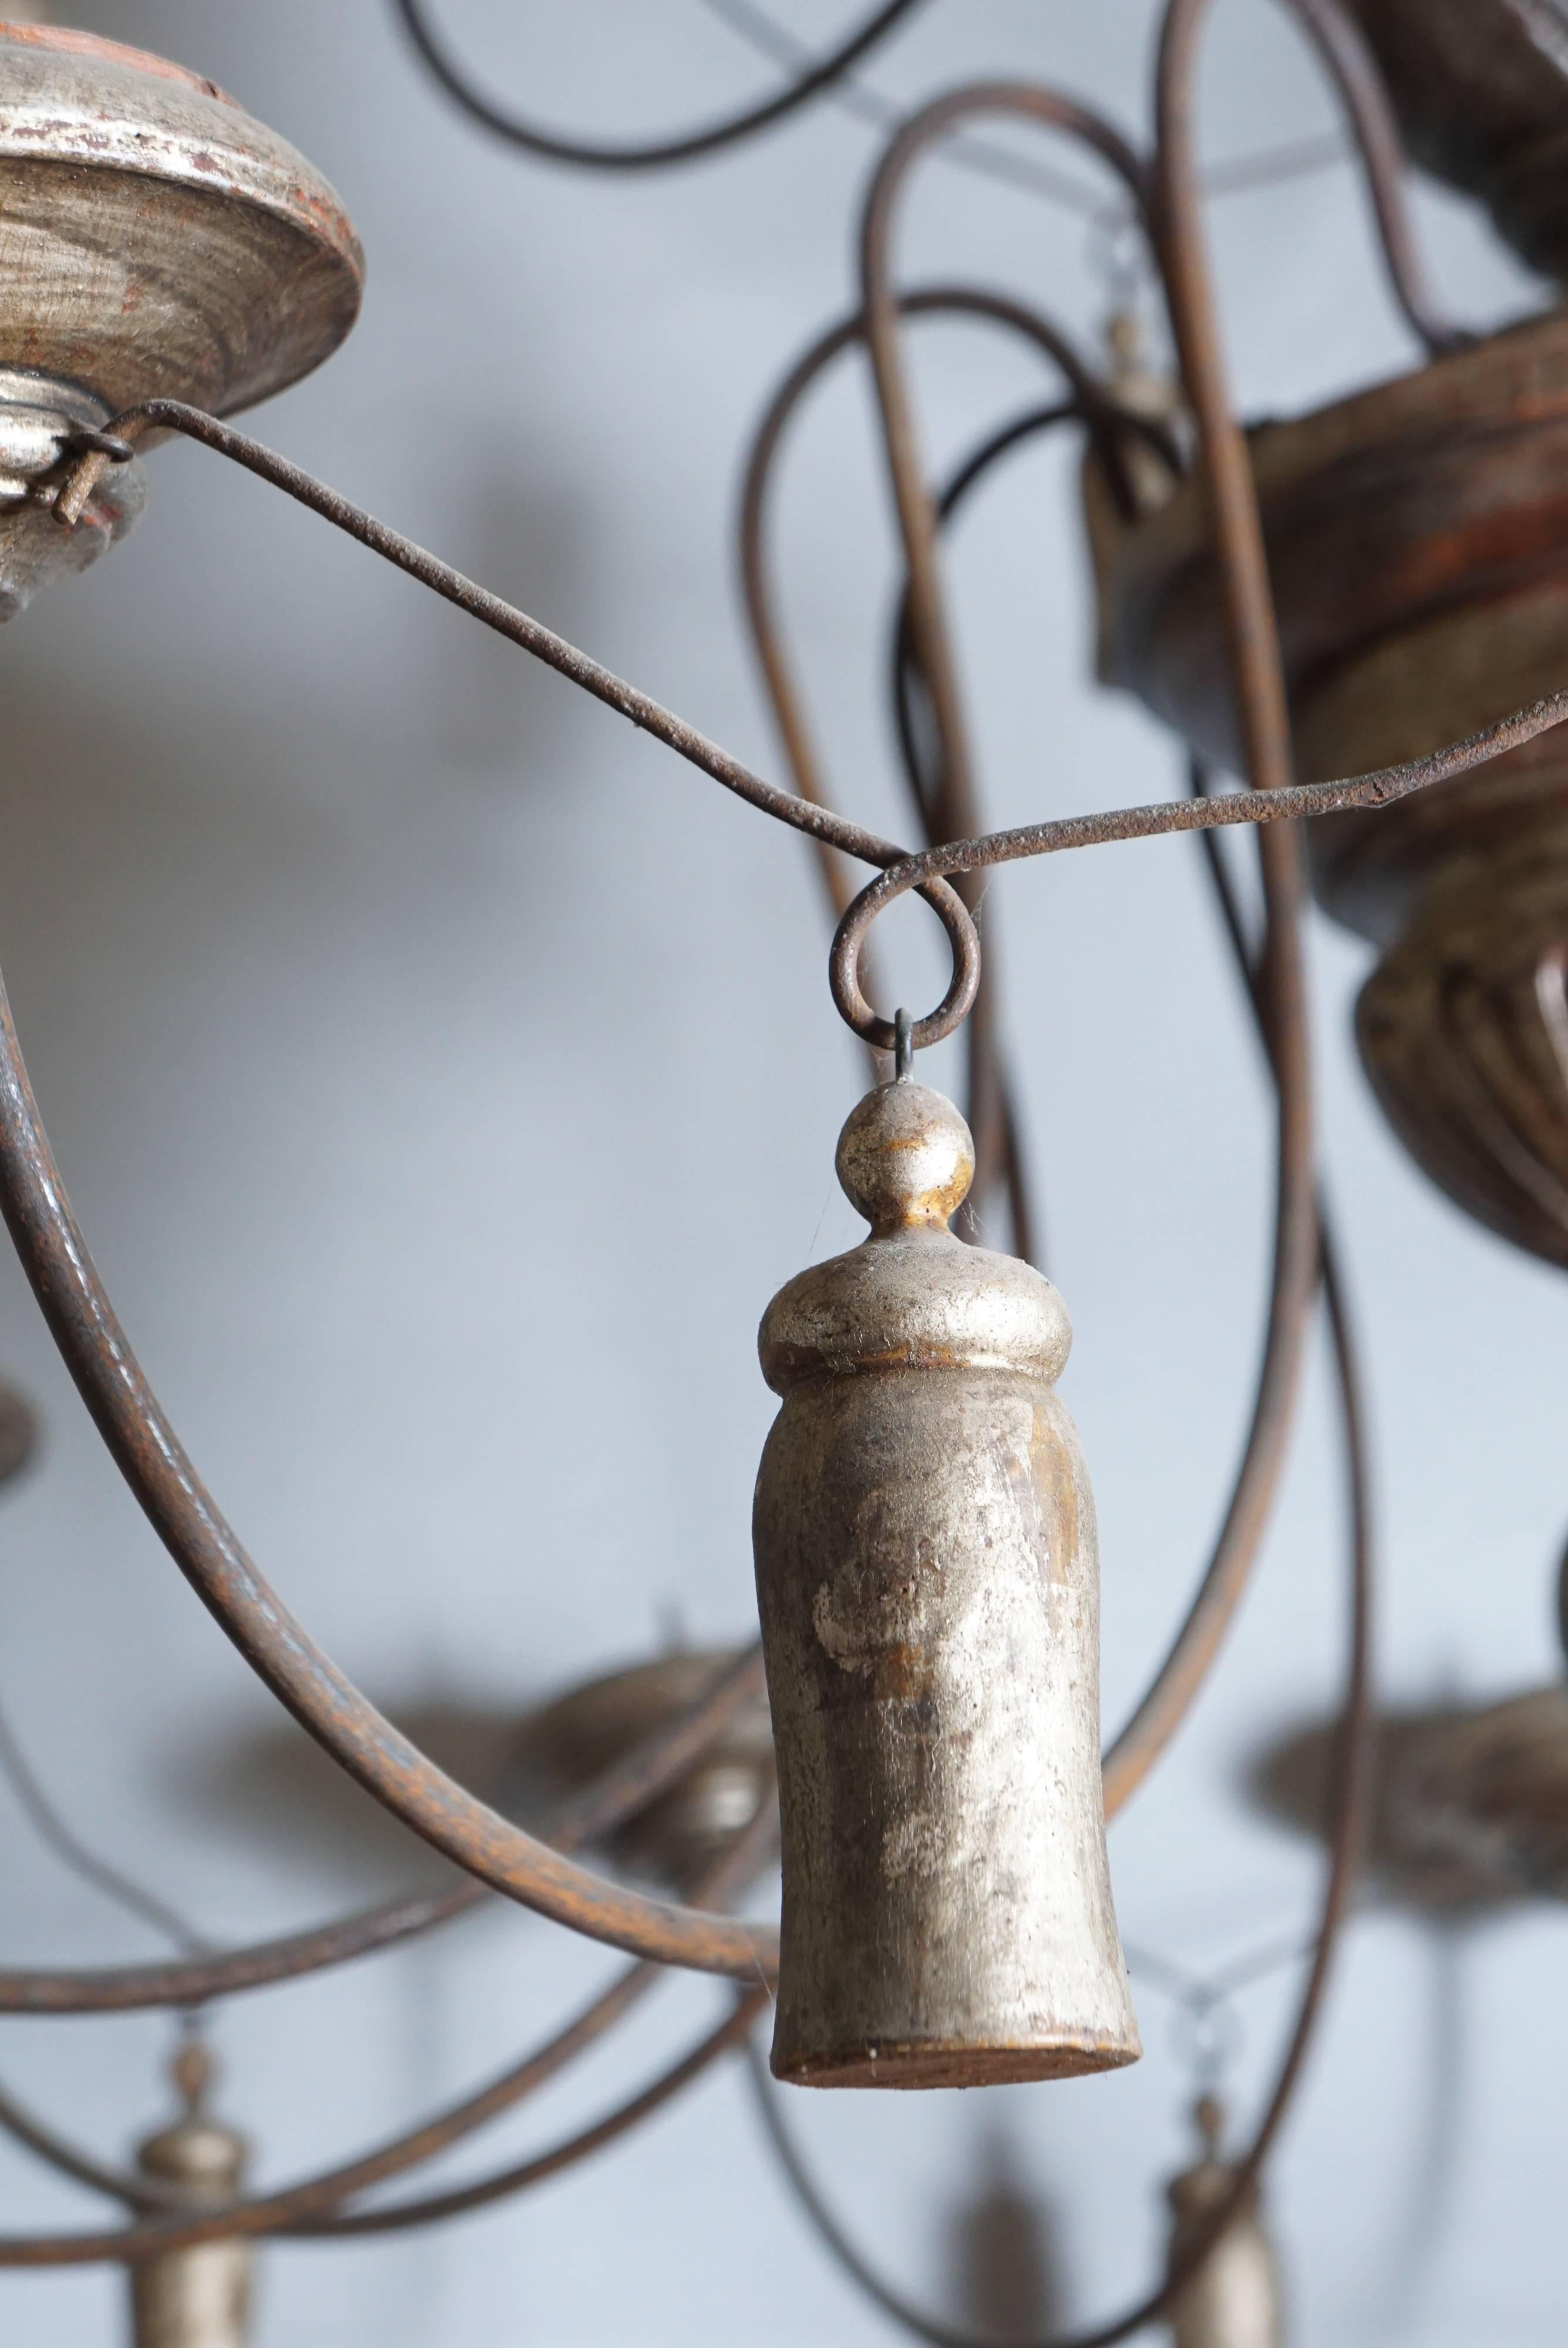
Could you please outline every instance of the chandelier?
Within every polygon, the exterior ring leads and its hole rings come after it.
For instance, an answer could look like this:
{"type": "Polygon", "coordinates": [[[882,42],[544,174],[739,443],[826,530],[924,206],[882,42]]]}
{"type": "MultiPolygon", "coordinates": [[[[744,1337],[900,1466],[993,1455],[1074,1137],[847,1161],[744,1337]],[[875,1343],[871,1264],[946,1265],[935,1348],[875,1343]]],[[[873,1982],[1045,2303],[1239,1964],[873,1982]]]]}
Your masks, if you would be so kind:
{"type": "MultiPolygon", "coordinates": [[[[775,97],[648,145],[571,139],[488,92],[421,0],[395,0],[432,95],[534,168],[600,172],[611,183],[725,155],[821,103],[886,115],[860,224],[857,299],[789,366],[754,431],[740,499],[743,599],[783,758],[764,774],[594,656],[229,421],[323,366],[355,324],[365,259],[339,195],[302,156],[196,72],[95,36],[28,21],[0,27],[0,619],[96,564],[141,520],[159,444],[179,437],[293,500],[303,541],[323,522],[580,691],[815,854],[833,924],[826,986],[866,1076],[838,1137],[835,1173],[866,1236],[733,1311],[777,1401],[752,1518],[759,1644],[654,1655],[573,1688],[520,1720],[495,1785],[460,1784],[367,1699],[254,1563],[143,1374],[70,1203],[8,1006],[0,994],[0,1203],[24,1275],[110,1458],[187,1582],[263,1686],[344,1775],[455,1869],[449,1881],[252,1945],[208,1945],[142,1883],[83,1846],[3,1719],[0,1763],[29,1822],[67,1864],[172,1944],[153,1962],[0,1968],[0,2013],[36,2019],[159,2013],[174,2018],[169,2110],[127,2161],[108,2160],[3,2087],[0,2127],[29,2156],[111,2206],[97,2224],[0,2237],[0,2267],[123,2270],[138,2348],[241,2348],[259,2247],[273,2238],[327,2245],[460,2219],[591,2159],[730,2057],[750,2066],[760,2123],[804,2215],[856,2287],[915,2337],[969,2343],[860,2247],[793,2130],[794,2086],[923,2090],[1086,2079],[1137,2062],[1148,2001],[1173,2004],[1189,2034],[1192,2159],[1158,2187],[1165,2246],[1119,2307],[1061,2341],[1091,2348],[1163,2324],[1184,2348],[1276,2348],[1289,2298],[1270,2230],[1265,2172],[1317,2044],[1336,1950],[1356,1899],[1394,1898],[1451,1921],[1563,1890],[1568,1701],[1555,1684],[1486,1707],[1372,1708],[1372,1509],[1353,1311],[1320,1179],[1304,931],[1311,902],[1376,950],[1356,1013],[1359,1064],[1399,1145],[1462,1211],[1531,1257],[1568,1265],[1568,831],[1559,478],[1568,444],[1568,322],[1553,309],[1484,336],[1451,328],[1425,282],[1405,195],[1403,151],[1481,203],[1529,265],[1560,279],[1568,261],[1557,161],[1568,119],[1568,17],[1519,0],[1285,0],[1341,104],[1392,297],[1425,363],[1306,416],[1244,427],[1231,403],[1194,120],[1206,0],[1166,0],[1146,141],[1048,84],[974,79],[903,114],[860,77],[917,6],[889,0],[818,55],[749,5],[722,10],[774,52],[775,97]],[[1192,832],[1273,1104],[1273,1247],[1255,1395],[1220,1529],[1164,1659],[1102,1751],[1099,1559],[1091,1464],[1059,1387],[1073,1340],[1070,1304],[1047,1277],[985,887],[1001,866],[1192,832]],[[1327,1845],[1315,1927],[1204,1977],[1120,1939],[1105,1827],[1154,1774],[1216,1669],[1280,1499],[1312,1331],[1322,1321],[1336,1384],[1346,1501],[1344,1698],[1334,1723],[1284,1727],[1254,1772],[1258,1805],[1327,1845]],[[353,2157],[264,2187],[224,2088],[209,2018],[225,2003],[407,1944],[498,1900],[630,1960],[574,2017],[482,2086],[353,2157]],[[1076,434],[1101,683],[1136,697],[1182,745],[1183,796],[988,829],[942,534],[1018,449],[1076,434]],[[775,482],[803,404],[844,360],[866,367],[899,550],[885,681],[907,798],[904,829],[884,837],[834,803],[780,614],[773,554],[775,482]],[[1100,355],[980,278],[904,284],[896,240],[915,184],[938,158],[1001,176],[1059,171],[1160,285],[1170,357],[1120,301],[1100,355]],[[395,2188],[600,2048],[671,1968],[725,1984],[719,2020],[587,2127],[456,2184],[395,2188]],[[927,455],[911,368],[912,327],[927,318],[975,322],[1050,378],[944,478],[927,455]],[[1248,2121],[1228,2106],[1225,2029],[1239,1986],[1278,1972],[1295,1986],[1269,2087],[1248,2121]],[[948,974],[934,1005],[901,1007],[880,983],[878,923],[906,896],[937,918],[948,974]],[[921,1079],[921,1056],[958,1038],[963,1108],[921,1079]]],[[[0,1479],[20,1478],[37,1448],[35,1414],[12,1395],[0,1406],[0,1479]]],[[[638,1142],[627,1136],[624,1210],[639,1210],[638,1142]]]]}

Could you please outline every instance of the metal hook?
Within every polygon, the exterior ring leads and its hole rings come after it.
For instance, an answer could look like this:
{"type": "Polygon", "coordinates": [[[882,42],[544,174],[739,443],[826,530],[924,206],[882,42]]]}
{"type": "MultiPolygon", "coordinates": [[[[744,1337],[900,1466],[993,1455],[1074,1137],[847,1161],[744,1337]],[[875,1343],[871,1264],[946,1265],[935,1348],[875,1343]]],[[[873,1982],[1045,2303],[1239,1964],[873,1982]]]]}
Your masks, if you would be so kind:
{"type": "Polygon", "coordinates": [[[901,1083],[912,1081],[914,1061],[913,1016],[907,1009],[901,1007],[896,1010],[894,1016],[895,1044],[895,1080],[901,1083]]]}

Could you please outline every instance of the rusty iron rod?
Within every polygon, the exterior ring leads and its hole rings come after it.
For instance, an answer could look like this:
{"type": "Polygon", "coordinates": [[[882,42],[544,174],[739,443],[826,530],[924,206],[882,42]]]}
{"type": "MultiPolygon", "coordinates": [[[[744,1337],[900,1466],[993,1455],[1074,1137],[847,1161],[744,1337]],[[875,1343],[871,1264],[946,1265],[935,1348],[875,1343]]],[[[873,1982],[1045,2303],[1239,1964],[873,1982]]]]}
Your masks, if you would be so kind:
{"type": "Polygon", "coordinates": [[[1349,130],[1365,174],[1386,274],[1398,308],[1430,356],[1440,355],[1471,338],[1442,317],[1430,292],[1406,201],[1404,185],[1407,162],[1398,122],[1381,75],[1363,30],[1339,0],[1283,0],[1316,49],[1345,107],[1349,130]]]}
{"type": "Polygon", "coordinates": [[[725,2054],[744,2045],[758,2015],[769,2003],[767,1992],[754,1989],[739,1994],[729,2018],[646,2088],[601,2120],[549,2150],[489,2176],[420,2199],[362,2212],[346,2212],[280,2229],[285,2236],[301,2240],[340,2239],[409,2229],[449,2219],[514,2196],[549,2178],[600,2149],[649,2116],[725,2054]]]}
{"type": "MultiPolygon", "coordinates": [[[[426,2162],[537,2092],[579,2054],[600,2039],[661,1976],[658,1965],[640,1963],[627,1969],[579,2014],[544,2044],[477,2092],[351,2161],[260,2196],[154,2219],[137,2226],[72,2235],[0,2238],[0,2268],[73,2265],[133,2260],[227,2237],[266,2235],[318,2219],[352,2195],[426,2162]]],[[[136,2208],[169,2207],[168,2196],[142,2189],[148,2181],[94,2160],[5,2097],[0,2109],[5,2126],[19,2117],[24,2139],[67,2174],[136,2208]]],[[[743,1882],[774,1831],[771,1810],[766,1805],[705,1870],[702,1896],[722,1899],[743,1882]]],[[[767,1993],[765,1987],[744,1993],[740,2004],[752,2013],[767,1993]]],[[[631,2124],[630,2107],[615,2132],[631,2124]]]]}
{"type": "Polygon", "coordinates": [[[699,129],[660,141],[607,142],[572,138],[528,121],[478,92],[431,31],[417,0],[393,0],[403,25],[429,71],[470,118],[501,139],[541,160],[611,172],[649,170],[697,160],[732,146],[779,122],[826,90],[883,40],[919,0],[886,0],[852,35],[772,97],[699,129]]]}
{"type": "MultiPolygon", "coordinates": [[[[1469,736],[1417,757],[1358,776],[1261,790],[1239,789],[1202,800],[1171,799],[1052,819],[951,842],[908,857],[866,885],[853,901],[835,938],[834,996],[846,1023],[858,1034],[869,1026],[873,1015],[855,983],[856,953],[876,916],[910,888],[947,872],[968,872],[1073,850],[1240,825],[1270,828],[1353,808],[1376,810],[1499,758],[1568,720],[1568,687],[1532,701],[1469,736]]],[[[949,1033],[953,1025],[935,1013],[915,1027],[920,1048],[949,1033]]]]}
{"type": "MultiPolygon", "coordinates": [[[[864,324],[898,529],[905,557],[911,634],[921,678],[929,697],[939,753],[927,819],[929,832],[948,838],[971,834],[979,825],[975,775],[940,572],[936,510],[921,458],[910,397],[893,272],[893,239],[900,203],[911,173],[930,149],[975,115],[1001,114],[1068,133],[1093,150],[1123,181],[1141,217],[1147,188],[1143,164],[1113,128],[1090,110],[1053,92],[997,82],[959,88],[920,109],[894,135],[875,171],[863,212],[860,257],[864,324]]],[[[974,1139],[976,1196],[986,1197],[1002,1172],[1009,1114],[1001,1076],[992,993],[981,983],[968,1006],[968,1116],[974,1139]]],[[[893,1033],[885,1020],[865,1039],[884,1050],[892,1048],[893,1033]]],[[[972,911],[977,893],[960,885],[960,893],[972,911]]]]}
{"type": "MultiPolygon", "coordinates": [[[[0,2013],[65,2014],[200,2005],[260,1987],[272,1986],[405,1941],[466,1912],[493,1896],[485,1885],[467,1878],[443,1892],[395,1899],[310,1931],[195,1960],[92,1971],[41,1968],[0,1970],[0,2013]]],[[[761,1650],[755,1643],[719,1671],[709,1689],[556,1809],[539,1831],[559,1851],[573,1851],[634,1818],[689,1766],[762,1685],[761,1650]]]]}
{"type": "MultiPolygon", "coordinates": [[[[114,1452],[177,1556],[243,1653],[250,1653],[328,1749],[409,1825],[494,1887],[633,1952],[743,1974],[772,1956],[774,1941],[610,1889],[590,1873],[557,1859],[428,1766],[279,1611],[190,1471],[135,1366],[65,1202],[8,1021],[0,1026],[0,1107],[5,1144],[0,1159],[8,1219],[68,1363],[115,1437],[114,1452]]],[[[176,403],[156,403],[116,421],[128,439],[156,426],[184,432],[242,463],[604,700],[754,805],[809,834],[887,867],[898,860],[887,843],[764,782],[679,719],[555,636],[231,427],[176,403]]],[[[1375,804],[1394,788],[1387,774],[1350,783],[1235,795],[1237,801],[1187,802],[1077,819],[931,852],[974,867],[1011,855],[1236,819],[1261,822],[1317,804],[1375,804]]],[[[1412,765],[1404,785],[1412,788],[1492,755],[1503,743],[1487,737],[1412,765]]],[[[56,511],[86,495],[105,457],[91,451],[77,461],[56,511]]],[[[942,1010],[914,1030],[918,1043],[942,1020],[942,1010]]],[[[920,860],[905,858],[899,869],[915,886],[920,860]]],[[[940,907],[950,932],[968,916],[955,897],[956,918],[940,907]]],[[[1535,728],[1568,713],[1568,695],[1535,728]]]]}

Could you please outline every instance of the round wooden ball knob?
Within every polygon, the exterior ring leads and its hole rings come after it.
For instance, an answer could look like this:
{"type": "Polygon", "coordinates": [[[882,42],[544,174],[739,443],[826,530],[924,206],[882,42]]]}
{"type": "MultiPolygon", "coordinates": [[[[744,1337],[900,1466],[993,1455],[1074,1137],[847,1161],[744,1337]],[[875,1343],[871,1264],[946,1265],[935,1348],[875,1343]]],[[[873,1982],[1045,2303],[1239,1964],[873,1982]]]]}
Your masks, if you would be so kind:
{"type": "Polygon", "coordinates": [[[968,1125],[957,1107],[940,1093],[909,1081],[897,1081],[874,1089],[862,1099],[843,1128],[836,1152],[836,1174],[848,1199],[878,1233],[909,1226],[944,1229],[969,1189],[975,1169],[974,1147],[968,1125]]]}

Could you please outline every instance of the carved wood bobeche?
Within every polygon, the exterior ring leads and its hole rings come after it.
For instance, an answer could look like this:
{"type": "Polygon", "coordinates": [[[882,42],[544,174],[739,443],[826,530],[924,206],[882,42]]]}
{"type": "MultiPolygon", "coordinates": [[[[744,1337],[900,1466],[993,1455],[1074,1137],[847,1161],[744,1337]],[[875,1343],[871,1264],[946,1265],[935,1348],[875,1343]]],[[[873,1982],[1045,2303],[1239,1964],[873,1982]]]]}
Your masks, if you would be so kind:
{"type": "MultiPolygon", "coordinates": [[[[1297,420],[1257,426],[1249,436],[1289,689],[1296,767],[1303,781],[1354,775],[1426,754],[1568,684],[1568,314],[1555,311],[1297,420]]],[[[1420,1166],[1470,1214],[1540,1257],[1568,1266],[1568,1017],[1562,974],[1568,948],[1568,742],[1555,730],[1479,768],[1376,812],[1326,817],[1309,828],[1314,890],[1326,910],[1381,950],[1358,1006],[1358,1036],[1368,1078],[1397,1131],[1420,1166]]],[[[1109,546],[1096,514],[1102,673],[1139,695],[1218,767],[1241,770],[1225,655],[1220,579],[1202,485],[1191,479],[1109,546]]]]}
{"type": "Polygon", "coordinates": [[[0,23],[0,621],[13,617],[47,581],[83,569],[134,524],[146,499],[140,461],[117,465],[97,487],[81,522],[60,529],[51,511],[70,437],[150,398],[176,398],[222,416],[262,400],[306,374],[337,348],[357,316],[364,270],[360,242],[332,187],[304,158],[210,81],[163,59],[86,33],[29,24],[0,23]]]}

